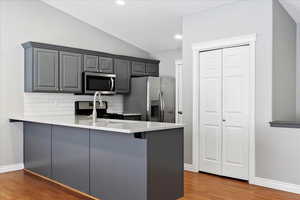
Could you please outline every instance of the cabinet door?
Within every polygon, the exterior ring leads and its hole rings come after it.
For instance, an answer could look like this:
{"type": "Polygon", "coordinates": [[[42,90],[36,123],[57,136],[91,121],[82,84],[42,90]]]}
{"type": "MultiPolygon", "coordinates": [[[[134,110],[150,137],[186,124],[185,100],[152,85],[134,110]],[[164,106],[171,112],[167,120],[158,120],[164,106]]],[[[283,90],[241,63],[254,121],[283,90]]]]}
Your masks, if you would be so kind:
{"type": "Polygon", "coordinates": [[[61,126],[53,126],[52,149],[52,175],[54,179],[64,184],[79,190],[86,193],[89,193],[89,135],[89,130],[85,129],[73,128],[61,126]]]}
{"type": "Polygon", "coordinates": [[[150,76],[159,76],[159,65],[157,64],[153,64],[147,63],[146,66],[146,74],[150,76]]]}
{"type": "Polygon", "coordinates": [[[60,52],[60,89],[62,92],[81,93],[82,91],[82,56],[83,55],[74,53],[66,52],[60,52]]]}
{"type": "Polygon", "coordinates": [[[131,72],[133,76],[145,76],[146,74],[146,64],[141,62],[132,62],[132,70],[131,72]]]}
{"type": "Polygon", "coordinates": [[[113,63],[113,59],[108,57],[99,57],[99,71],[103,73],[113,73],[114,71],[113,63]]]}
{"type": "Polygon", "coordinates": [[[129,93],[130,91],[130,61],[126,60],[119,59],[115,59],[115,63],[114,65],[116,77],[116,92],[119,93],[129,93]]]}
{"type": "Polygon", "coordinates": [[[90,55],[84,55],[84,71],[93,72],[97,72],[98,70],[99,63],[98,56],[90,55]]]}
{"type": "Polygon", "coordinates": [[[59,90],[58,75],[58,66],[59,68],[58,59],[58,51],[35,48],[33,57],[34,59],[33,63],[34,67],[34,70],[33,91],[38,92],[54,92],[59,90]]]}
{"type": "Polygon", "coordinates": [[[27,169],[46,177],[51,177],[51,125],[25,122],[24,125],[24,165],[25,169],[27,169]]]}

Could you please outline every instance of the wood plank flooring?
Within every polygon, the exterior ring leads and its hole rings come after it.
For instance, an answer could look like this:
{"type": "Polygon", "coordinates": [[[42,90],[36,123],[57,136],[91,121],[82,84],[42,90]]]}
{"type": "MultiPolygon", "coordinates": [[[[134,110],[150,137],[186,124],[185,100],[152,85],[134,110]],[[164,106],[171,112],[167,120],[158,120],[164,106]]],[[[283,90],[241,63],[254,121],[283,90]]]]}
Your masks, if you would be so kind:
{"type": "MultiPolygon", "coordinates": [[[[211,175],[185,172],[185,197],[179,200],[300,200],[300,195],[279,191],[261,187],[250,185],[245,182],[236,180],[219,177],[211,175]]],[[[0,200],[78,200],[82,200],[83,198],[65,190],[60,187],[25,173],[22,171],[0,174],[0,200]]]]}

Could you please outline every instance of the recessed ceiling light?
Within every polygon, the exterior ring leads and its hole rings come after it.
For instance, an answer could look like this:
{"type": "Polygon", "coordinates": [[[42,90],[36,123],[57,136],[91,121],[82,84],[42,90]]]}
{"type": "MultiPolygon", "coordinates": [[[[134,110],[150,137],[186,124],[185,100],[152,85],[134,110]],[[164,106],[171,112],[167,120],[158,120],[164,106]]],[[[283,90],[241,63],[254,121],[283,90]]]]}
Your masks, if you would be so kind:
{"type": "Polygon", "coordinates": [[[182,40],[183,38],[184,37],[180,34],[175,34],[174,37],[174,39],[178,40],[182,40]]]}
{"type": "Polygon", "coordinates": [[[118,5],[123,6],[127,3],[123,0],[116,0],[115,3],[118,5]]]}

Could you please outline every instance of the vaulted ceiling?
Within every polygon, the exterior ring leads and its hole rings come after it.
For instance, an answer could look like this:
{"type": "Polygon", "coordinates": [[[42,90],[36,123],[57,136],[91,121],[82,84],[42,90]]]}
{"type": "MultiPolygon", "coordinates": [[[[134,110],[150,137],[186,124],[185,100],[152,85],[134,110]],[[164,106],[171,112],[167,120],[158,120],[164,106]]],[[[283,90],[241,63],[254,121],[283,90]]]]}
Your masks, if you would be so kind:
{"type": "MultiPolygon", "coordinates": [[[[156,53],[162,51],[181,48],[181,41],[173,38],[174,34],[182,34],[182,16],[189,15],[201,12],[228,4],[243,0],[125,0],[126,4],[125,6],[120,6],[115,4],[115,0],[41,0],[46,3],[85,22],[106,32],[134,45],[151,53],[156,53]]],[[[296,21],[300,22],[300,0],[280,0],[295,19],[296,21]]]]}
{"type": "Polygon", "coordinates": [[[200,12],[237,1],[238,0],[125,0],[126,4],[125,6],[119,6],[115,4],[115,0],[42,0],[46,3],[87,23],[134,45],[151,53],[155,53],[161,51],[179,48],[181,47],[181,41],[174,40],[173,36],[178,33],[182,33],[182,16],[200,12]]]}

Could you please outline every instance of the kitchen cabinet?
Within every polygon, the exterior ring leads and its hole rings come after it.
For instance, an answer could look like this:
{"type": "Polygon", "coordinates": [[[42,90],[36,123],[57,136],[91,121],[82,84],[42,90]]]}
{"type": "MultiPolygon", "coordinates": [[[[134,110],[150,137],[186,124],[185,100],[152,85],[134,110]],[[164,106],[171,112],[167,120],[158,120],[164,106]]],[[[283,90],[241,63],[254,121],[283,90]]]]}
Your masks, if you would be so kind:
{"type": "Polygon", "coordinates": [[[120,94],[130,93],[130,80],[131,76],[130,69],[131,71],[130,61],[122,59],[115,59],[114,64],[114,68],[116,76],[116,82],[115,80],[116,88],[116,92],[120,94]]]}
{"type": "Polygon", "coordinates": [[[44,124],[30,123],[24,123],[24,167],[34,172],[50,178],[51,176],[51,125],[44,124]]]}
{"type": "Polygon", "coordinates": [[[83,129],[75,128],[60,126],[52,126],[52,130],[53,134],[52,139],[52,173],[53,179],[67,185],[86,193],[89,193],[89,135],[89,129],[83,129]]]}
{"type": "Polygon", "coordinates": [[[154,131],[150,127],[146,128],[142,132],[136,132],[128,133],[132,128],[125,128],[120,132],[116,132],[115,126],[111,125],[112,131],[105,125],[90,126],[78,127],[78,121],[73,124],[66,118],[58,120],[60,124],[65,124],[61,121],[67,120],[68,127],[59,125],[53,119],[44,121],[39,119],[24,119],[23,116],[21,120],[15,119],[9,119],[13,122],[24,122],[24,158],[25,170],[44,176],[59,183],[103,200],[117,200],[121,199],[132,200],[173,200],[178,199],[183,196],[183,174],[184,170],[183,151],[183,127],[173,128],[171,127],[154,131]]]}
{"type": "Polygon", "coordinates": [[[82,93],[82,71],[92,72],[96,72],[112,74],[116,74],[116,92],[120,94],[125,94],[130,92],[130,80],[131,76],[159,76],[159,61],[155,60],[118,55],[107,53],[70,47],[34,42],[27,42],[22,44],[25,51],[25,83],[24,92],[31,92],[74,93],[82,93]]]}
{"type": "Polygon", "coordinates": [[[157,64],[147,63],[146,66],[146,75],[151,76],[157,76],[158,78],[159,74],[159,65],[157,64]]]}
{"type": "Polygon", "coordinates": [[[84,55],[84,71],[91,72],[96,72],[98,71],[99,61],[98,56],[92,55],[84,55]]]}
{"type": "Polygon", "coordinates": [[[142,62],[134,62],[136,61],[132,62],[132,66],[131,71],[132,76],[145,76],[146,74],[146,64],[142,62]]]}
{"type": "Polygon", "coordinates": [[[99,72],[104,73],[108,73],[113,74],[114,72],[113,58],[105,57],[99,57],[99,72]]]}
{"type": "Polygon", "coordinates": [[[60,90],[61,92],[70,93],[81,93],[82,91],[82,54],[73,53],[67,52],[60,52],[60,90]]]}
{"type": "Polygon", "coordinates": [[[109,57],[98,56],[94,55],[84,55],[84,71],[91,72],[95,72],[108,73],[113,74],[114,71],[113,58],[109,57]]]}
{"type": "Polygon", "coordinates": [[[25,52],[25,56],[27,56],[27,60],[25,65],[30,65],[30,68],[25,69],[25,73],[28,77],[25,77],[25,83],[27,90],[31,90],[37,92],[57,92],[59,89],[59,65],[58,61],[59,59],[59,55],[58,51],[38,48],[35,48],[25,52]],[[32,55],[33,52],[33,57],[32,55]]]}

